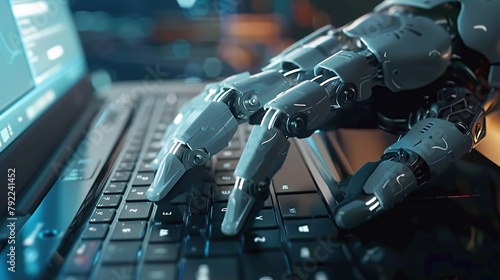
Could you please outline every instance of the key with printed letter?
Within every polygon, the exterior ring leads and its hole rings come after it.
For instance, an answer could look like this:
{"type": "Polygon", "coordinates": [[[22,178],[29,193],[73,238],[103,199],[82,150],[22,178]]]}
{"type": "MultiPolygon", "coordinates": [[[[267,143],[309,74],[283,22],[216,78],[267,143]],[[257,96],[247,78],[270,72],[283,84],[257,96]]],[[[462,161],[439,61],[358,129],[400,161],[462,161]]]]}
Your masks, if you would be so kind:
{"type": "Polygon", "coordinates": [[[150,202],[146,202],[148,203],[127,203],[123,209],[119,217],[119,220],[147,220],[149,217],[152,207],[152,203],[150,202]]]}
{"type": "Polygon", "coordinates": [[[117,223],[112,235],[111,240],[142,240],[144,236],[147,222],[143,221],[129,221],[125,222],[121,222],[117,223]]]}
{"type": "Polygon", "coordinates": [[[117,208],[121,201],[121,195],[103,195],[99,201],[97,205],[98,208],[117,208]]]}
{"type": "Polygon", "coordinates": [[[186,207],[185,205],[177,205],[163,204],[159,204],[155,214],[154,221],[159,223],[166,224],[170,224],[183,223],[184,212],[186,207]]]}
{"type": "Polygon", "coordinates": [[[135,177],[132,183],[132,186],[148,186],[152,184],[154,177],[154,172],[139,172],[135,177]]]}
{"type": "Polygon", "coordinates": [[[114,209],[96,209],[93,214],[89,221],[91,223],[109,223],[113,220],[115,213],[116,210],[114,209]]]}
{"type": "Polygon", "coordinates": [[[245,251],[250,252],[256,252],[266,250],[277,250],[281,248],[280,238],[278,230],[257,230],[259,231],[254,231],[246,233],[243,238],[244,239],[245,251]]]}
{"type": "Polygon", "coordinates": [[[126,199],[127,202],[132,201],[147,201],[146,190],[147,192],[148,187],[133,187],[128,194],[127,198],[126,199]]]}

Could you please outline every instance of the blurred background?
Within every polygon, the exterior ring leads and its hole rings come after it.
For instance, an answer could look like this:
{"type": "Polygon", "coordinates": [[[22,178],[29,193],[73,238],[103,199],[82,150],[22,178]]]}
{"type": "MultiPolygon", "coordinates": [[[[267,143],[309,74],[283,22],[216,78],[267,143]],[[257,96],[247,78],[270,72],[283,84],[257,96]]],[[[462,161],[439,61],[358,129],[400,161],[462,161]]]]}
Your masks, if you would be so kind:
{"type": "Polygon", "coordinates": [[[90,69],[94,74],[97,84],[123,80],[142,80],[147,73],[145,67],[159,67],[162,73],[168,72],[168,79],[215,79],[243,71],[258,71],[273,56],[292,43],[316,29],[330,23],[337,27],[342,26],[369,11],[381,1],[377,0],[120,0],[69,0],[85,51],[90,69]]]}

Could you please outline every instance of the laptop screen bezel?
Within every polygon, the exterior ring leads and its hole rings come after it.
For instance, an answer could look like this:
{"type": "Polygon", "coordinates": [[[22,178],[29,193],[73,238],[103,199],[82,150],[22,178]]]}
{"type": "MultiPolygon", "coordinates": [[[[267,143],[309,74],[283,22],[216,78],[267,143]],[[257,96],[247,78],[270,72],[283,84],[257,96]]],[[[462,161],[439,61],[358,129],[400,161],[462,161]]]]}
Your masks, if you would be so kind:
{"type": "MultiPolygon", "coordinates": [[[[54,165],[54,156],[57,150],[66,150],[68,153],[59,153],[61,157],[69,157],[72,147],[60,147],[61,143],[65,142],[65,139],[72,137],[80,137],[70,133],[79,119],[83,116],[85,111],[94,110],[98,107],[98,99],[94,93],[94,89],[87,75],[85,75],[39,118],[0,154],[0,180],[5,183],[9,182],[8,177],[8,169],[15,169],[14,189],[16,199],[15,216],[27,215],[36,208],[36,203],[41,201],[57,178],[61,170],[54,165]],[[44,176],[43,180],[37,180],[42,174],[44,176]]],[[[4,187],[0,194],[0,201],[7,202],[8,189],[4,187]]],[[[0,211],[1,218],[7,216],[7,207],[3,207],[0,211]]],[[[65,163],[65,158],[57,159],[58,164],[65,163]]]]}

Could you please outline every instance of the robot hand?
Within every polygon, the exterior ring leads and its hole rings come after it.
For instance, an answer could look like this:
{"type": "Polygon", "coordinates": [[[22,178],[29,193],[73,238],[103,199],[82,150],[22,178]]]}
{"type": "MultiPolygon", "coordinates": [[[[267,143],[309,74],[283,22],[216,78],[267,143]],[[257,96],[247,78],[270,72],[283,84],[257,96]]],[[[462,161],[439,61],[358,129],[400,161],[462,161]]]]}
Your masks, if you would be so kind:
{"type": "Polygon", "coordinates": [[[444,1],[425,1],[392,0],[383,2],[375,11],[338,30],[326,26],[293,45],[271,61],[264,71],[255,75],[241,74],[222,82],[211,92],[187,105],[184,111],[187,115],[168,131],[172,136],[165,148],[153,183],[147,193],[149,200],[158,201],[170,192],[173,186],[188,169],[204,165],[209,158],[223,149],[235,133],[238,124],[245,122],[255,124],[234,174],[236,179],[235,186],[229,197],[227,209],[221,228],[225,235],[235,235],[245,230],[268,197],[270,180],[283,164],[289,147],[288,138],[306,138],[333,120],[337,111],[370,107],[370,114],[395,135],[406,130],[406,123],[410,124],[410,129],[402,138],[387,149],[379,162],[367,164],[351,179],[346,197],[334,211],[337,227],[344,229],[352,229],[390,208],[415,189],[429,183],[454,161],[469,152],[485,135],[484,111],[499,85],[498,51],[483,47],[489,42],[496,42],[500,33],[493,14],[487,12],[499,8],[500,1],[484,1],[472,7],[468,5],[444,5],[442,15],[427,12],[444,1]],[[479,25],[473,30],[469,28],[476,9],[484,11],[486,25],[479,25]],[[480,64],[460,60],[474,54],[473,50],[481,52],[480,64]],[[396,107],[397,116],[386,117],[378,107],[396,107]],[[405,101],[400,97],[409,95],[415,96],[416,104],[391,104],[405,101]],[[448,17],[459,13],[459,17],[448,17]]]}
{"type": "Polygon", "coordinates": [[[274,96],[290,86],[286,77],[277,71],[270,70],[251,76],[247,73],[238,74],[223,81],[217,86],[211,85],[200,94],[185,105],[180,111],[174,122],[167,130],[164,138],[165,143],[157,158],[151,163],[153,168],[158,168],[152,184],[147,192],[148,199],[152,201],[158,201],[167,195],[175,184],[187,170],[202,166],[215,154],[225,148],[236,132],[239,123],[245,122],[254,114],[262,108],[262,104],[267,103],[269,96],[274,96]]]}
{"type": "Polygon", "coordinates": [[[165,143],[157,158],[150,165],[157,170],[154,181],[147,192],[148,199],[152,201],[158,201],[166,196],[186,171],[194,167],[202,166],[214,155],[226,147],[236,131],[238,125],[245,122],[259,122],[263,106],[282,92],[288,89],[299,81],[310,78],[316,65],[323,60],[340,49],[340,43],[337,38],[328,33],[333,29],[328,25],[318,30],[285,50],[278,56],[260,73],[251,76],[247,73],[238,74],[206,88],[200,95],[183,106],[173,124],[167,128],[164,139],[165,143]]]}

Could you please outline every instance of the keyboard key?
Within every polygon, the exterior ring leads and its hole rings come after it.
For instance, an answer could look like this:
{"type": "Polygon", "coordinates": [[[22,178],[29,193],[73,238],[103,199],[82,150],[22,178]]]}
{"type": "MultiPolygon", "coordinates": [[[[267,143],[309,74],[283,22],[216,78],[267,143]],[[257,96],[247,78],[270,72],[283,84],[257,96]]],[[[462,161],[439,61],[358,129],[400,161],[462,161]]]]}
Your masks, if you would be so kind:
{"type": "Polygon", "coordinates": [[[152,141],[161,141],[163,139],[164,135],[165,134],[161,132],[157,132],[153,134],[152,141]]]}
{"type": "Polygon", "coordinates": [[[177,205],[163,204],[159,204],[157,208],[154,220],[156,222],[164,224],[174,223],[183,223],[184,211],[186,207],[185,205],[177,205]]]}
{"type": "Polygon", "coordinates": [[[279,205],[283,218],[295,218],[318,217],[327,217],[328,213],[326,209],[323,201],[317,193],[310,193],[306,194],[284,195],[277,196],[279,205]]]}
{"type": "Polygon", "coordinates": [[[128,152],[132,153],[136,152],[135,153],[139,152],[143,143],[143,137],[132,137],[130,140],[130,144],[127,150],[128,152]]]}
{"type": "Polygon", "coordinates": [[[209,199],[205,197],[192,197],[190,200],[188,211],[190,215],[204,215],[208,214],[209,210],[209,199]]]}
{"type": "Polygon", "coordinates": [[[116,173],[112,176],[110,181],[113,182],[127,182],[130,180],[131,172],[123,171],[125,172],[114,172],[116,173]]]}
{"type": "Polygon", "coordinates": [[[217,185],[213,182],[206,182],[202,184],[197,184],[193,186],[189,195],[191,197],[201,197],[213,199],[213,191],[216,186],[217,185]]]}
{"type": "Polygon", "coordinates": [[[70,259],[68,263],[67,270],[68,273],[83,274],[88,274],[91,270],[93,264],[97,254],[100,249],[101,245],[101,241],[81,241],[77,246],[75,251],[73,255],[70,259]]]}
{"type": "Polygon", "coordinates": [[[209,241],[208,253],[209,257],[230,256],[238,256],[240,253],[240,247],[239,242],[235,241],[211,241],[210,243],[209,241]]]}
{"type": "Polygon", "coordinates": [[[135,140],[135,139],[131,141],[129,147],[127,148],[127,152],[134,153],[139,153],[141,149],[142,145],[143,142],[139,140],[135,140]]]}
{"type": "Polygon", "coordinates": [[[109,224],[88,224],[82,236],[82,239],[104,239],[107,233],[109,228],[109,224]]]}
{"type": "Polygon", "coordinates": [[[185,204],[187,202],[187,198],[188,198],[187,192],[184,192],[175,197],[170,201],[169,200],[169,204],[174,205],[181,204],[185,204]]]}
{"type": "Polygon", "coordinates": [[[185,244],[185,248],[183,256],[186,257],[200,257],[204,256],[205,253],[206,241],[203,237],[195,236],[189,236],[185,244]]]}
{"type": "Polygon", "coordinates": [[[151,211],[152,207],[152,203],[150,202],[146,202],[148,203],[142,202],[144,203],[126,203],[124,208],[123,208],[119,218],[119,220],[146,220],[149,218],[151,211]]]}
{"type": "Polygon", "coordinates": [[[144,236],[147,222],[143,221],[129,221],[127,222],[121,222],[117,223],[112,235],[111,240],[142,240],[144,236]]]}
{"type": "Polygon", "coordinates": [[[103,195],[99,201],[97,205],[98,208],[117,208],[119,205],[121,201],[121,195],[103,195]]]}
{"type": "Polygon", "coordinates": [[[128,263],[131,264],[136,262],[138,258],[138,254],[141,247],[141,242],[110,242],[106,249],[104,250],[103,255],[103,263],[108,264],[128,263]]]}
{"type": "Polygon", "coordinates": [[[148,201],[146,194],[148,187],[133,187],[128,194],[127,198],[126,199],[127,202],[132,201],[148,201]]]}
{"type": "Polygon", "coordinates": [[[324,240],[324,242],[291,242],[288,249],[291,263],[296,264],[300,264],[309,259],[314,259],[317,263],[321,264],[328,263],[348,263],[347,259],[342,248],[342,243],[335,243],[331,240],[324,240]]]}
{"type": "Polygon", "coordinates": [[[238,161],[236,160],[217,160],[215,168],[215,171],[234,171],[236,168],[238,161]]]}
{"type": "Polygon", "coordinates": [[[220,186],[227,185],[234,186],[236,180],[233,175],[232,172],[216,172],[215,175],[215,183],[220,186]]]}
{"type": "Polygon", "coordinates": [[[337,264],[319,265],[313,270],[306,270],[308,264],[295,265],[291,265],[292,275],[289,279],[317,279],[326,280],[349,279],[367,279],[359,272],[355,274],[354,271],[356,268],[351,265],[347,265],[345,263],[337,264]]]}
{"type": "Polygon", "coordinates": [[[127,152],[122,159],[122,162],[136,162],[138,158],[138,156],[139,154],[135,152],[127,152]]]}
{"type": "Polygon", "coordinates": [[[185,259],[183,264],[184,269],[182,273],[182,279],[185,280],[215,279],[240,279],[240,272],[239,263],[237,258],[214,258],[210,259],[185,259]]]}
{"type": "Polygon", "coordinates": [[[273,205],[272,200],[270,195],[267,200],[264,203],[263,208],[265,209],[269,208],[273,208],[273,205]]]}
{"type": "Polygon", "coordinates": [[[217,154],[217,159],[220,160],[239,159],[241,156],[241,150],[223,150],[217,154]]]}
{"type": "Polygon", "coordinates": [[[293,143],[287,155],[287,159],[280,170],[273,178],[273,183],[275,190],[277,194],[293,193],[312,192],[316,192],[316,186],[308,170],[297,149],[293,143]]]}
{"type": "Polygon", "coordinates": [[[215,187],[214,190],[214,201],[217,202],[227,202],[228,200],[228,198],[231,192],[234,187],[233,185],[229,186],[225,186],[215,187]]]}
{"type": "Polygon", "coordinates": [[[139,168],[138,172],[148,172],[152,171],[152,170],[151,166],[149,162],[142,162],[139,168]]]}
{"type": "Polygon", "coordinates": [[[275,228],[278,226],[277,225],[274,212],[272,209],[267,209],[260,211],[257,215],[252,226],[252,228],[256,229],[269,228],[275,228]]]}
{"type": "Polygon", "coordinates": [[[137,279],[135,273],[134,266],[132,265],[108,265],[104,266],[101,266],[99,270],[96,275],[95,279],[112,279],[129,280],[133,280],[137,279]]]}
{"type": "Polygon", "coordinates": [[[207,217],[202,215],[191,215],[187,217],[186,228],[186,232],[188,235],[201,236],[205,236],[207,232],[207,217]]]}
{"type": "Polygon", "coordinates": [[[285,229],[288,239],[293,240],[298,240],[313,239],[315,240],[319,237],[338,236],[338,230],[334,224],[330,219],[326,218],[322,218],[320,219],[315,219],[293,220],[288,220],[284,221],[284,225],[285,229]]]}
{"type": "Polygon", "coordinates": [[[91,217],[89,221],[91,223],[110,223],[113,219],[115,215],[115,209],[96,209],[91,217]]]}
{"type": "MultiPolygon", "coordinates": [[[[177,274],[177,265],[171,264],[145,264],[142,269],[142,271],[139,279],[144,280],[157,280],[174,279],[178,279],[177,274]]],[[[110,279],[112,278],[107,278],[110,279]]]]}
{"type": "Polygon", "coordinates": [[[224,241],[237,240],[238,238],[238,236],[228,236],[223,234],[221,230],[221,227],[222,221],[215,221],[211,223],[210,230],[210,240],[224,241]]]}
{"type": "Polygon", "coordinates": [[[212,220],[215,221],[222,221],[224,218],[224,216],[227,211],[227,204],[225,203],[215,203],[212,208],[212,220]]]}
{"type": "Polygon", "coordinates": [[[245,234],[243,238],[246,252],[257,252],[267,250],[279,250],[281,247],[279,232],[276,230],[259,230],[257,231],[253,231],[245,234]]]}
{"type": "Polygon", "coordinates": [[[104,192],[106,194],[123,194],[126,187],[126,183],[121,183],[117,182],[119,183],[109,183],[106,188],[104,192]]]}
{"type": "MultiPolygon", "coordinates": [[[[260,252],[262,253],[250,254],[246,254],[242,255],[243,270],[246,277],[246,279],[256,279],[276,280],[289,279],[283,276],[288,274],[287,270],[287,266],[285,261],[285,257],[284,253],[280,252],[260,252]]],[[[310,279],[308,278],[296,278],[299,279],[310,279]]],[[[321,278],[316,278],[318,280],[321,278]]]]}
{"type": "Polygon", "coordinates": [[[180,240],[182,231],[182,225],[178,224],[174,224],[176,225],[155,225],[153,226],[149,242],[154,243],[176,242],[180,240]]]}
{"type": "Polygon", "coordinates": [[[144,156],[143,161],[148,162],[150,162],[156,158],[158,154],[158,152],[154,152],[148,151],[144,156]]]}
{"type": "Polygon", "coordinates": [[[132,186],[149,186],[153,182],[154,176],[154,172],[139,172],[135,177],[133,181],[132,186]]]}
{"type": "Polygon", "coordinates": [[[133,171],[135,164],[134,162],[120,162],[122,163],[118,164],[117,171],[129,171],[129,172],[133,171]]]}
{"type": "Polygon", "coordinates": [[[179,244],[169,243],[171,244],[151,244],[147,247],[146,251],[145,260],[147,262],[169,262],[177,260],[179,253],[179,244]]]}
{"type": "Polygon", "coordinates": [[[168,123],[158,123],[156,127],[156,131],[160,132],[164,132],[166,131],[168,127],[168,123]]]}
{"type": "Polygon", "coordinates": [[[164,144],[165,144],[164,141],[160,140],[161,141],[152,141],[149,146],[148,149],[150,151],[158,151],[163,148],[164,144]]]}

